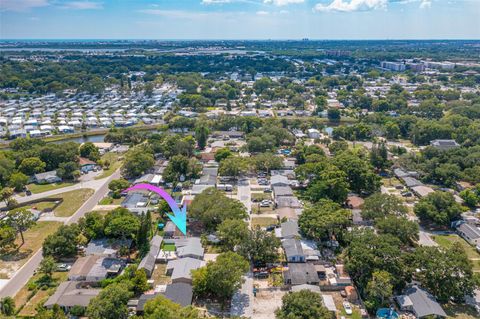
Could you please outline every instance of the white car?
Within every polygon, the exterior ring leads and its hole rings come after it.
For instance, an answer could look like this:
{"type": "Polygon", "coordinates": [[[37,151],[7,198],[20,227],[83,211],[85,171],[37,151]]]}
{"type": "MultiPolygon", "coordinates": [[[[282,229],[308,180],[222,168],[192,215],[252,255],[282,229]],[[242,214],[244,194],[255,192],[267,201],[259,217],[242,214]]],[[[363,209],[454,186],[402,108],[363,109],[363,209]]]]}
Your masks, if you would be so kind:
{"type": "Polygon", "coordinates": [[[349,302],[345,301],[344,303],[343,301],[343,306],[345,310],[345,312],[347,315],[351,315],[353,312],[352,308],[349,302]]]}

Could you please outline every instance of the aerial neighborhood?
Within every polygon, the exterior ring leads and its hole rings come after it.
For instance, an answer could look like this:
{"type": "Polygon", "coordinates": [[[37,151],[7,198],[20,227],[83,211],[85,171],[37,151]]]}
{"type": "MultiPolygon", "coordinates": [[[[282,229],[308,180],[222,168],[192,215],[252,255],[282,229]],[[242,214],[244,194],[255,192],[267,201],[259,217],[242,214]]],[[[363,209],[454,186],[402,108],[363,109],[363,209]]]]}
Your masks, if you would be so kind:
{"type": "MultiPolygon", "coordinates": [[[[272,42],[221,42],[210,45],[200,42],[133,42],[118,51],[101,42],[95,45],[107,51],[78,50],[83,44],[71,43],[72,51],[0,51],[0,222],[0,311],[7,318],[151,318],[174,319],[225,318],[293,319],[400,318],[480,318],[480,77],[479,46],[466,41],[420,42],[413,49],[408,42],[356,43],[318,42],[305,40],[272,42]],[[178,212],[186,211],[186,233],[178,225],[178,212]],[[164,189],[168,197],[144,185],[164,189]]],[[[42,41],[42,48],[57,47],[42,41]]]]}

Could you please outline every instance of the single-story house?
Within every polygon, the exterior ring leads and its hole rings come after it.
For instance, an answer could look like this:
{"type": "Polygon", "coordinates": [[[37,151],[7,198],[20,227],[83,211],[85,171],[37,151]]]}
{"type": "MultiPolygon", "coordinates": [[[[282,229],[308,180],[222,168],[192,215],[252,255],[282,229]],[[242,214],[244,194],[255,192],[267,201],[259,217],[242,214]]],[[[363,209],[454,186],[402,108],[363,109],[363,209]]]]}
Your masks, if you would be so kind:
{"type": "Polygon", "coordinates": [[[438,139],[430,141],[430,145],[439,150],[449,150],[455,148],[460,147],[460,143],[459,145],[455,140],[449,139],[451,140],[445,139],[438,139]]]}
{"type": "Polygon", "coordinates": [[[147,255],[143,258],[139,264],[138,269],[144,269],[146,273],[148,278],[150,278],[155,268],[155,265],[156,259],[160,251],[163,238],[160,236],[156,235],[151,239],[150,244],[150,249],[147,255]]]}
{"type": "Polygon", "coordinates": [[[290,220],[281,224],[281,227],[275,229],[276,236],[279,238],[286,239],[290,239],[300,237],[299,229],[297,220],[290,220]]]}
{"type": "Polygon", "coordinates": [[[191,305],[193,297],[193,290],[192,285],[186,283],[178,282],[167,285],[166,289],[164,293],[165,297],[176,303],[182,305],[180,306],[185,307],[191,305]]]}
{"type": "Polygon", "coordinates": [[[282,246],[285,252],[286,258],[289,263],[304,263],[305,261],[305,256],[300,240],[296,239],[286,239],[282,241],[282,246]]]}
{"type": "Polygon", "coordinates": [[[281,196],[275,198],[276,207],[279,208],[287,207],[294,208],[302,208],[302,204],[300,202],[297,197],[293,196],[281,196]]]}
{"type": "Polygon", "coordinates": [[[474,225],[473,225],[466,223],[462,223],[456,229],[460,236],[463,238],[472,245],[476,246],[480,244],[480,229],[474,225]]]}
{"type": "Polygon", "coordinates": [[[288,270],[284,274],[284,280],[285,284],[290,285],[300,285],[305,284],[318,285],[320,280],[319,279],[317,273],[313,264],[307,263],[288,263],[288,270]]]}
{"type": "Polygon", "coordinates": [[[97,166],[97,164],[89,159],[87,158],[81,157],[80,156],[79,161],[80,170],[85,173],[88,172],[93,171],[97,166]]]}
{"type": "Polygon", "coordinates": [[[52,170],[54,171],[50,171],[41,173],[34,174],[33,181],[38,184],[48,184],[55,183],[63,181],[62,180],[57,174],[56,170],[52,170]]]}
{"type": "Polygon", "coordinates": [[[92,239],[88,244],[85,250],[85,255],[87,256],[91,255],[95,255],[114,258],[118,256],[118,251],[123,247],[130,248],[132,243],[132,239],[124,239],[126,240],[116,239],[101,238],[99,239],[92,239]]]}
{"type": "Polygon", "coordinates": [[[288,186],[290,185],[289,181],[287,177],[283,175],[272,175],[270,182],[271,182],[271,186],[288,186]]]}
{"type": "Polygon", "coordinates": [[[416,285],[413,285],[405,290],[403,295],[396,296],[395,298],[402,311],[409,311],[413,313],[417,318],[422,318],[432,316],[442,317],[447,317],[447,315],[439,303],[435,299],[432,295],[416,285]]]}
{"type": "Polygon", "coordinates": [[[204,248],[202,247],[201,240],[199,237],[190,237],[185,240],[177,240],[176,243],[177,251],[177,255],[180,259],[181,258],[189,257],[197,259],[203,259],[204,253],[204,248]]]}
{"type": "Polygon", "coordinates": [[[121,271],[125,264],[124,260],[113,258],[94,255],[87,256],[78,258],[72,266],[68,274],[68,279],[72,281],[80,281],[95,282],[100,281],[104,279],[118,275],[121,271]]]}
{"type": "Polygon", "coordinates": [[[279,198],[280,197],[292,197],[294,196],[293,191],[290,186],[273,186],[273,192],[275,199],[279,198]]]}
{"type": "Polygon", "coordinates": [[[411,189],[415,194],[421,198],[425,197],[429,194],[434,192],[434,191],[431,187],[423,185],[419,185],[421,186],[416,186],[411,188],[411,189]]]}
{"type": "Polygon", "coordinates": [[[142,213],[146,212],[147,208],[145,207],[147,206],[149,201],[149,197],[143,193],[141,192],[129,192],[128,194],[122,202],[121,205],[124,208],[126,208],[133,212],[138,213],[142,213]]]}
{"type": "Polygon", "coordinates": [[[101,289],[82,288],[80,283],[76,281],[66,281],[61,283],[57,288],[54,294],[48,298],[48,300],[44,303],[44,307],[50,309],[56,304],[60,306],[64,311],[68,312],[73,306],[78,306],[86,308],[91,300],[95,297],[100,293],[101,289]]]}
{"type": "Polygon", "coordinates": [[[191,271],[202,267],[206,264],[203,260],[187,257],[169,261],[166,268],[166,274],[171,276],[172,283],[182,282],[191,284],[192,280],[191,271]]]}

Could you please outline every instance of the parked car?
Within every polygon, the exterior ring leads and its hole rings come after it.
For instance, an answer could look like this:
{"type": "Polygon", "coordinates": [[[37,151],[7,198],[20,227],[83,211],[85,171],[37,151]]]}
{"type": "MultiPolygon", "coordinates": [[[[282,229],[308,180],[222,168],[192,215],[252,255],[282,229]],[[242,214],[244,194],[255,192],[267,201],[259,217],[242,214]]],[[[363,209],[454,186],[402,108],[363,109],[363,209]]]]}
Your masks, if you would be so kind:
{"type": "Polygon", "coordinates": [[[32,192],[31,191],[27,189],[25,192],[26,196],[31,196],[32,194],[32,192]]]}
{"type": "Polygon", "coordinates": [[[71,266],[66,264],[60,264],[58,265],[57,266],[57,271],[62,272],[66,272],[70,270],[71,268],[71,266]]]}
{"type": "Polygon", "coordinates": [[[272,193],[272,189],[270,188],[265,188],[264,191],[266,193],[272,193]]]}
{"type": "Polygon", "coordinates": [[[345,308],[345,312],[347,315],[351,315],[353,312],[352,308],[349,302],[345,301],[343,303],[344,310],[345,308]]]}

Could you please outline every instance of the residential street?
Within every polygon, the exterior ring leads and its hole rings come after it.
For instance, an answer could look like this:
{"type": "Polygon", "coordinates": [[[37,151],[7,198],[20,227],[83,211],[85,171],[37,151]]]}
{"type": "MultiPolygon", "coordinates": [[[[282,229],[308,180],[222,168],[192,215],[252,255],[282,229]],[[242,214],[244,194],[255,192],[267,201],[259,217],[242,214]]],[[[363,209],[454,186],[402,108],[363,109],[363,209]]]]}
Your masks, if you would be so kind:
{"type": "MultiPolygon", "coordinates": [[[[101,199],[109,192],[108,185],[111,180],[120,178],[120,173],[118,169],[116,172],[109,177],[104,179],[91,181],[77,184],[76,185],[34,195],[27,197],[21,197],[29,200],[42,198],[76,189],[85,188],[93,188],[95,192],[66,222],[66,224],[70,224],[76,222],[88,212],[92,210],[101,199]]],[[[20,289],[27,283],[42,260],[42,253],[40,249],[24,264],[0,291],[0,298],[7,296],[15,296],[20,289]]]]}

